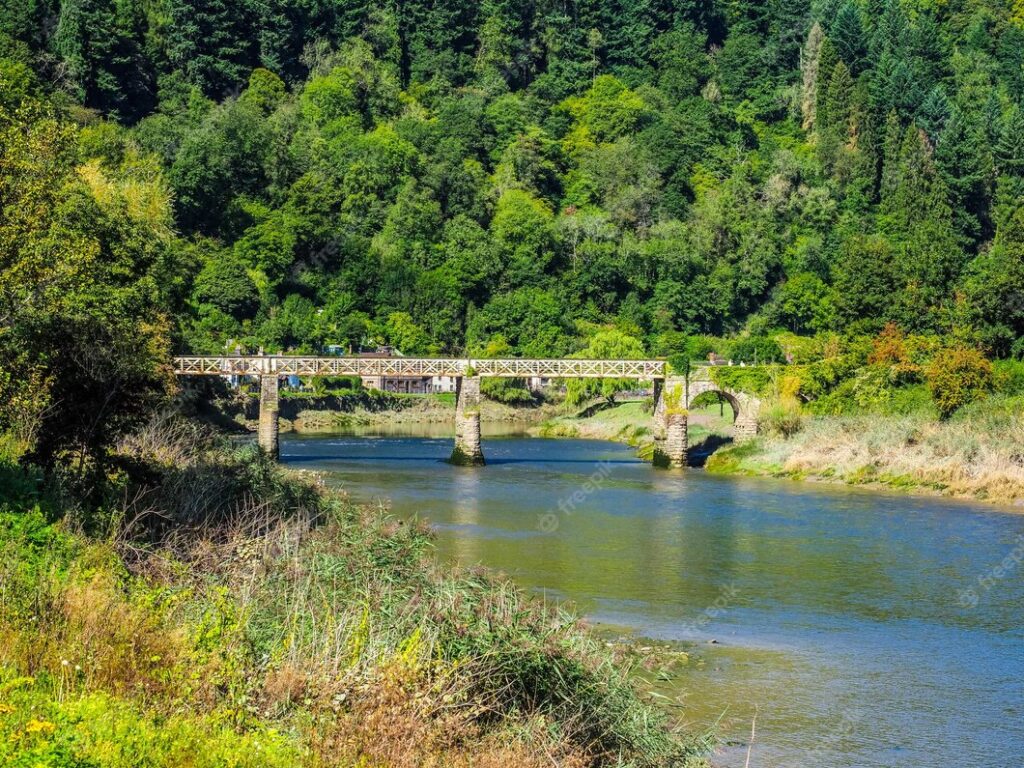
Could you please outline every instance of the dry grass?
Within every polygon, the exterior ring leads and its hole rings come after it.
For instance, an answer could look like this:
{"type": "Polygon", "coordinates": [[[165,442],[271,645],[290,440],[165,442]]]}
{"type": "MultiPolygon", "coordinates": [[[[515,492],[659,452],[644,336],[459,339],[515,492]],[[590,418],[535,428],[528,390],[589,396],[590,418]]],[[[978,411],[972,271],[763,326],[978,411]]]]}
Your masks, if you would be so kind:
{"type": "Polygon", "coordinates": [[[936,492],[951,496],[983,500],[1000,504],[1024,505],[1024,414],[1013,401],[993,398],[973,406],[949,421],[937,421],[921,416],[894,416],[822,417],[809,420],[802,431],[786,439],[778,437],[763,437],[754,448],[735,448],[712,462],[709,468],[816,477],[852,483],[877,483],[906,489],[936,492]]]}

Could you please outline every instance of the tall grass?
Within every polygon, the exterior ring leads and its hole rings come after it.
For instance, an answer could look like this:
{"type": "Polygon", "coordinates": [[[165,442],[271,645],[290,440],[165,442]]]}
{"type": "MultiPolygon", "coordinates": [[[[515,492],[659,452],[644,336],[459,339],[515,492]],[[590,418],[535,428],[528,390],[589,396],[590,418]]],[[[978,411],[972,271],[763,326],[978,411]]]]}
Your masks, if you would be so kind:
{"type": "Polygon", "coordinates": [[[362,766],[679,766],[700,764],[703,744],[680,733],[639,692],[632,678],[568,613],[527,598],[509,582],[475,570],[443,570],[433,559],[428,530],[392,518],[381,508],[358,506],[321,488],[314,478],[288,475],[253,452],[228,454],[205,436],[177,425],[157,425],[121,446],[123,465],[133,469],[115,508],[70,527],[41,510],[9,505],[0,516],[0,705],[12,710],[0,718],[0,742],[27,746],[7,753],[11,760],[25,762],[55,750],[69,756],[68,765],[123,765],[115,740],[136,740],[147,765],[177,765],[184,751],[194,755],[193,765],[257,765],[252,750],[267,749],[267,764],[362,766]],[[96,722],[84,727],[80,713],[89,711],[96,722]]]}
{"type": "Polygon", "coordinates": [[[986,500],[998,503],[1015,503],[1024,498],[1024,404],[1019,397],[996,395],[962,409],[951,419],[940,422],[926,413],[821,417],[807,420],[800,432],[786,436],[777,434],[761,437],[755,446],[732,449],[712,457],[707,467],[712,470],[761,472],[829,477],[852,483],[880,483],[898,487],[928,489],[948,495],[986,500]]]}

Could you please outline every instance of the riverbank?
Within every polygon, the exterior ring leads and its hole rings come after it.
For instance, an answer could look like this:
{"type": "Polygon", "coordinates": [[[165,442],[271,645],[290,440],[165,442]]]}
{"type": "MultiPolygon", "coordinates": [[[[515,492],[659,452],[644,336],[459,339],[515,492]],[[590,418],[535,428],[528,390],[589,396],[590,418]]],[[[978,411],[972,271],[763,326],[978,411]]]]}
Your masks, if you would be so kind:
{"type": "MultiPolygon", "coordinates": [[[[554,416],[529,429],[528,434],[538,437],[555,438],[578,438],[613,441],[627,444],[636,448],[639,456],[650,459],[653,452],[654,436],[651,428],[652,416],[649,402],[627,402],[619,404],[610,404],[581,417],[565,414],[554,416]]],[[[688,437],[690,445],[698,454],[709,442],[729,439],[731,414],[727,409],[723,412],[716,405],[692,410],[688,416],[688,437]]]]}
{"type": "MultiPolygon", "coordinates": [[[[454,422],[455,394],[409,395],[362,390],[353,393],[320,395],[285,393],[280,400],[279,430],[310,435],[359,427],[380,427],[448,424],[454,422]]],[[[196,413],[219,429],[238,432],[255,432],[258,421],[259,406],[257,397],[241,393],[232,393],[209,402],[196,399],[196,413]]],[[[523,405],[508,405],[484,398],[479,405],[483,423],[517,425],[524,429],[564,412],[561,406],[545,402],[523,405]]]]}
{"type": "Polygon", "coordinates": [[[132,765],[209,767],[320,766],[540,766],[700,765],[700,746],[671,726],[612,652],[565,611],[544,606],[501,577],[438,564],[426,527],[393,518],[377,505],[360,505],[323,486],[316,474],[283,470],[250,449],[231,451],[184,423],[162,423],[126,439],[118,450],[124,492],[100,508],[78,507],[55,495],[40,471],[0,462],[0,764],[132,765]]]}
{"type": "Polygon", "coordinates": [[[800,430],[789,436],[763,435],[751,443],[726,447],[709,457],[707,471],[723,474],[744,474],[869,486],[976,500],[1024,510],[1024,419],[1016,399],[993,397],[964,409],[946,422],[923,415],[816,417],[806,419],[800,430]]]}
{"type": "MultiPolygon", "coordinates": [[[[1018,399],[996,396],[968,407],[948,421],[940,421],[928,412],[898,416],[871,414],[856,416],[804,416],[799,430],[789,435],[763,434],[749,443],[731,445],[730,414],[721,415],[717,406],[695,410],[689,414],[688,435],[694,461],[715,474],[736,474],[873,487],[975,500],[1024,510],[1024,420],[1018,399]]],[[[650,412],[640,403],[624,403],[582,418],[560,415],[530,429],[529,434],[542,437],[573,437],[615,441],[635,446],[642,457],[651,452],[650,412]]]]}

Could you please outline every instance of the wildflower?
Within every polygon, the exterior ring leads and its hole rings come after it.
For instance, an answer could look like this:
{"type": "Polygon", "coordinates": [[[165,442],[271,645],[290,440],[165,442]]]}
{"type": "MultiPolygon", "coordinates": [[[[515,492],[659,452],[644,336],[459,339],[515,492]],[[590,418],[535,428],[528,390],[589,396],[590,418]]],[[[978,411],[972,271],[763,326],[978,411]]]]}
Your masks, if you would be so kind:
{"type": "Polygon", "coordinates": [[[54,723],[45,720],[31,719],[26,725],[24,729],[26,733],[39,733],[48,734],[53,732],[56,727],[54,723]]]}

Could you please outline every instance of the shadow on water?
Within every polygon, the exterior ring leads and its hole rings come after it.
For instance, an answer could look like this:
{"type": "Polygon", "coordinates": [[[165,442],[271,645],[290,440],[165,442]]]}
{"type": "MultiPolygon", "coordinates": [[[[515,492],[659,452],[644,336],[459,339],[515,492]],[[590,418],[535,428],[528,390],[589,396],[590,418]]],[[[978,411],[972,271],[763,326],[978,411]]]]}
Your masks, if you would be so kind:
{"type": "MultiPolygon", "coordinates": [[[[370,463],[389,462],[430,462],[448,465],[448,459],[432,455],[399,456],[378,454],[368,455],[356,455],[328,454],[306,455],[282,454],[282,460],[289,463],[356,462],[370,463]]],[[[539,463],[550,464],[583,465],[594,466],[595,459],[570,459],[545,457],[541,460],[534,458],[493,458],[487,457],[486,461],[489,466],[521,464],[535,464],[539,463]]],[[[629,465],[643,463],[638,459],[634,460],[622,459],[601,459],[600,463],[608,465],[629,465]]]]}
{"type": "Polygon", "coordinates": [[[734,440],[732,437],[713,434],[709,434],[703,441],[696,443],[687,450],[687,465],[692,468],[703,468],[711,454],[723,447],[732,444],[734,440]]]}

